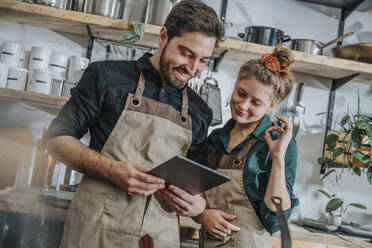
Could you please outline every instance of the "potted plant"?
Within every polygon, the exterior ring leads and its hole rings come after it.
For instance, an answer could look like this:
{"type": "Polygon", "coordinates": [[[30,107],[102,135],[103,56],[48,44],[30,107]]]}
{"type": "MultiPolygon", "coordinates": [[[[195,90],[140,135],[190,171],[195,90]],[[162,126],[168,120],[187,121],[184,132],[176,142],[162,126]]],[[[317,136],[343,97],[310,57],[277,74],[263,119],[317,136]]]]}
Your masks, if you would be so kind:
{"type": "Polygon", "coordinates": [[[335,172],[337,183],[346,168],[353,175],[361,176],[362,173],[366,174],[368,182],[372,185],[372,148],[371,150],[372,142],[372,114],[362,114],[360,110],[360,99],[358,94],[358,109],[356,114],[346,114],[340,121],[338,130],[328,132],[325,141],[325,149],[322,157],[318,159],[318,163],[326,170],[322,180],[326,177],[335,172]],[[341,172],[337,173],[334,169],[331,169],[334,164],[341,166],[341,172]]]}
{"type": "Polygon", "coordinates": [[[327,204],[325,209],[326,213],[329,213],[328,220],[329,225],[339,226],[341,225],[343,217],[345,214],[349,206],[361,209],[367,209],[365,205],[358,203],[348,203],[345,208],[345,203],[343,199],[334,194],[331,195],[325,191],[320,189],[318,189],[318,191],[328,198],[329,198],[329,200],[327,204]]]}

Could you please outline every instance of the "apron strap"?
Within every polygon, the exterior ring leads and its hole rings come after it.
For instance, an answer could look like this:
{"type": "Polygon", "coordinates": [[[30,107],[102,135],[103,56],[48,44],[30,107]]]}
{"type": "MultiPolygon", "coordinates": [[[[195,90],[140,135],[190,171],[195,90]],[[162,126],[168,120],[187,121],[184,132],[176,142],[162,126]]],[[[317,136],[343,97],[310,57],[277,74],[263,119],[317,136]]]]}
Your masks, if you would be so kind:
{"type": "Polygon", "coordinates": [[[141,100],[145,87],[145,81],[144,76],[142,70],[140,70],[140,75],[137,86],[135,93],[132,99],[131,98],[131,103],[136,106],[139,106],[141,104],[141,100]]]}
{"type": "Polygon", "coordinates": [[[188,118],[187,119],[188,113],[188,102],[187,87],[185,87],[183,91],[182,105],[181,114],[180,120],[184,123],[186,123],[188,118]]]}
{"type": "Polygon", "coordinates": [[[246,156],[251,149],[253,147],[257,140],[256,138],[252,137],[245,146],[235,158],[234,157],[233,164],[235,165],[239,165],[241,162],[246,156]]]}

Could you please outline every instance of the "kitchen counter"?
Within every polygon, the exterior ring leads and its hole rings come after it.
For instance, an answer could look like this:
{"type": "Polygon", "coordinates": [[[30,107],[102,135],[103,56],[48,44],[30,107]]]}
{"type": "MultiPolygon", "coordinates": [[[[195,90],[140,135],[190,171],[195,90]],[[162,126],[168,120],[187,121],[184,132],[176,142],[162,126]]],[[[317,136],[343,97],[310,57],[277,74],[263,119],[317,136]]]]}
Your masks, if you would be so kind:
{"type": "Polygon", "coordinates": [[[40,189],[34,188],[25,188],[23,189],[13,189],[4,191],[0,191],[0,211],[34,215],[35,216],[44,216],[50,219],[58,221],[63,221],[67,215],[67,206],[60,207],[56,202],[55,206],[46,203],[44,199],[40,195],[40,189]]]}
{"type": "MultiPolygon", "coordinates": [[[[292,223],[289,223],[289,228],[291,232],[292,244],[292,248],[354,248],[372,248],[372,243],[369,242],[368,239],[341,235],[333,235],[321,233],[314,233],[292,223]]],[[[278,232],[272,236],[271,241],[273,248],[280,248],[281,246],[280,232],[278,232]]]]}
{"type": "MultiPolygon", "coordinates": [[[[29,188],[25,189],[21,189],[6,191],[0,191],[0,211],[3,211],[36,215],[42,215],[51,219],[62,221],[65,219],[67,212],[67,208],[65,207],[52,206],[41,199],[39,189],[29,188]]],[[[289,223],[289,228],[291,232],[292,244],[292,248],[362,248],[372,248],[372,244],[367,239],[340,235],[334,235],[319,233],[314,233],[292,223],[289,223]]],[[[273,248],[280,248],[281,246],[280,232],[278,232],[272,236],[271,241],[273,248]]],[[[181,225],[196,228],[200,226],[188,218],[181,218],[181,225]]],[[[197,238],[197,231],[195,234],[195,238],[197,238]]]]}

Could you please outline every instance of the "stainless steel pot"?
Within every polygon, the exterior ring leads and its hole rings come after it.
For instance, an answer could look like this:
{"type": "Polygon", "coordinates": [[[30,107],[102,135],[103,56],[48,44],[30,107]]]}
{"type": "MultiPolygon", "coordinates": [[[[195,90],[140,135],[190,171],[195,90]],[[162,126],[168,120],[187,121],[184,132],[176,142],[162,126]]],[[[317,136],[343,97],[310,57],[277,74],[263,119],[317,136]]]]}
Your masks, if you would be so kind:
{"type": "Polygon", "coordinates": [[[92,9],[92,13],[96,14],[113,18],[120,18],[122,14],[122,10],[123,6],[122,0],[96,0],[93,2],[92,9]]]}
{"type": "Polygon", "coordinates": [[[312,54],[322,54],[322,49],[319,48],[323,45],[325,44],[317,40],[303,39],[293,39],[288,42],[288,47],[292,50],[300,51],[312,54]]]}
{"type": "Polygon", "coordinates": [[[285,35],[283,31],[275,28],[262,26],[250,26],[245,28],[245,33],[240,33],[237,35],[245,41],[271,46],[275,46],[281,43],[291,40],[290,36],[286,35],[285,35]]]}
{"type": "Polygon", "coordinates": [[[124,0],[124,7],[123,12],[122,19],[130,21],[140,22],[144,23],[146,19],[146,15],[148,3],[148,0],[124,0]]]}
{"type": "Polygon", "coordinates": [[[148,24],[163,25],[169,13],[173,7],[176,3],[180,2],[180,0],[172,0],[174,1],[168,0],[148,0],[145,22],[146,23],[148,24]]]}
{"type": "Polygon", "coordinates": [[[288,42],[288,46],[291,50],[295,50],[304,52],[312,54],[319,55],[323,54],[323,49],[326,47],[354,34],[353,32],[350,32],[344,35],[332,40],[325,44],[317,40],[305,39],[293,39],[288,42]]]}
{"type": "Polygon", "coordinates": [[[63,9],[70,9],[70,6],[71,0],[56,0],[55,3],[55,7],[63,9]]]}

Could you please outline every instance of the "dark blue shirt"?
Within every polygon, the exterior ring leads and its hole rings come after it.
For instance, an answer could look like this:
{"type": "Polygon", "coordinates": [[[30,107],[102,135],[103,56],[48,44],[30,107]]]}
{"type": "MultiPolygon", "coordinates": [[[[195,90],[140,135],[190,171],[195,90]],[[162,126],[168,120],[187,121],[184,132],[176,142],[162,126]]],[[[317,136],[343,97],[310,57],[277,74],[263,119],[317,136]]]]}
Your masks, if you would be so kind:
{"type": "MultiPolygon", "coordinates": [[[[245,140],[234,148],[229,154],[236,157],[239,153],[253,136],[258,140],[248,153],[245,165],[243,171],[243,183],[245,191],[256,213],[266,230],[271,234],[279,230],[279,224],[277,214],[268,207],[264,201],[264,198],[271,171],[272,163],[272,157],[268,146],[264,138],[265,130],[274,125],[268,116],[264,116],[256,128],[253,133],[249,134],[245,140]]],[[[291,208],[285,211],[285,217],[288,219],[292,211],[293,207],[298,205],[298,201],[293,194],[293,186],[295,179],[297,163],[297,148],[295,140],[292,139],[287,149],[285,160],[285,176],[287,189],[291,200],[291,208]]],[[[214,130],[208,137],[208,149],[209,153],[216,149],[217,155],[228,154],[226,150],[230,137],[230,133],[236,123],[232,118],[222,128],[214,130]]],[[[272,132],[272,139],[277,139],[280,135],[276,132],[272,132]]]]}
{"type": "MultiPolygon", "coordinates": [[[[120,116],[123,110],[128,93],[134,93],[136,88],[140,73],[139,68],[143,71],[146,83],[143,95],[147,97],[169,105],[180,111],[181,110],[182,94],[183,89],[178,89],[169,84],[163,84],[160,76],[149,60],[151,54],[147,53],[137,61],[104,61],[91,63],[84,73],[77,86],[71,90],[71,97],[62,109],[59,114],[52,122],[47,132],[47,139],[65,135],[72,136],[79,139],[86,134],[89,129],[91,139],[89,147],[100,152],[104,145],[120,116]]],[[[207,151],[206,143],[207,131],[212,118],[212,111],[202,99],[190,88],[186,85],[187,89],[189,107],[188,112],[192,119],[192,143],[187,155],[191,159],[203,163],[206,161],[207,151]]]]}

